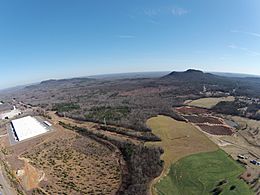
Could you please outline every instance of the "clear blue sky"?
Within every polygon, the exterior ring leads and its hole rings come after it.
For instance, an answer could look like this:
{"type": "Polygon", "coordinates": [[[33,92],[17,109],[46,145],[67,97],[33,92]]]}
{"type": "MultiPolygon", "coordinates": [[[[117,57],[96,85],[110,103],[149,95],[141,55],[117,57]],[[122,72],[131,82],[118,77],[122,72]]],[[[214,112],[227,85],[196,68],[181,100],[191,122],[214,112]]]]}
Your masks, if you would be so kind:
{"type": "Polygon", "coordinates": [[[189,68],[195,68],[209,71],[234,72],[260,74],[260,0],[181,0],[177,1],[163,0],[0,0],[0,89],[16,85],[44,80],[51,78],[61,78],[109,73],[146,71],[183,70],[189,68]]]}

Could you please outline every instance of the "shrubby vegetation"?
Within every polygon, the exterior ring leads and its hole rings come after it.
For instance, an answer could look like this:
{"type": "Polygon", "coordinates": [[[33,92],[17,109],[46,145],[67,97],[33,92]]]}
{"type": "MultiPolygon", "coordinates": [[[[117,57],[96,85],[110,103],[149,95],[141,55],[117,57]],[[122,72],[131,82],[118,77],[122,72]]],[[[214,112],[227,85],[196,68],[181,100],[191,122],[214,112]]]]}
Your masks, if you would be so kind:
{"type": "Polygon", "coordinates": [[[122,118],[127,116],[130,112],[131,110],[129,107],[125,106],[115,107],[107,106],[103,106],[99,107],[94,107],[89,110],[87,114],[85,114],[85,118],[88,120],[92,120],[103,121],[101,120],[116,121],[121,120],[122,118]]]}
{"type": "Polygon", "coordinates": [[[221,102],[216,105],[213,109],[213,110],[217,112],[226,114],[231,115],[239,115],[240,113],[238,109],[241,107],[237,104],[235,103],[237,102],[221,102]]]}
{"type": "Polygon", "coordinates": [[[60,122],[59,121],[59,124],[68,129],[73,130],[97,140],[102,139],[108,141],[117,147],[122,153],[125,160],[127,164],[127,170],[123,174],[123,179],[121,187],[117,194],[120,195],[131,195],[133,194],[138,195],[142,195],[148,193],[148,188],[150,181],[161,173],[163,167],[163,163],[160,159],[160,157],[163,152],[162,148],[154,147],[147,147],[142,144],[137,145],[130,142],[119,140],[121,139],[114,139],[103,134],[98,132],[94,132],[84,128],[60,122]]]}
{"type": "Polygon", "coordinates": [[[55,111],[60,112],[58,113],[64,112],[68,112],[74,110],[80,109],[80,106],[74,103],[57,103],[53,105],[52,110],[55,111]]]}

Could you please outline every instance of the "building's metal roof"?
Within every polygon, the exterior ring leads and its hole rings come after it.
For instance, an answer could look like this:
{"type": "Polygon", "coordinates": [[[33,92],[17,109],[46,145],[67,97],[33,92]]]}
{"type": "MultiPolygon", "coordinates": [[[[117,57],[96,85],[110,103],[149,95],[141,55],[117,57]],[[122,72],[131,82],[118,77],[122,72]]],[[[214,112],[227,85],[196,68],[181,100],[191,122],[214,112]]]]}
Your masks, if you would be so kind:
{"type": "Polygon", "coordinates": [[[16,133],[19,140],[20,141],[36,136],[44,133],[48,131],[48,129],[44,126],[37,120],[33,117],[29,116],[21,118],[20,119],[12,120],[13,127],[16,133]]]}

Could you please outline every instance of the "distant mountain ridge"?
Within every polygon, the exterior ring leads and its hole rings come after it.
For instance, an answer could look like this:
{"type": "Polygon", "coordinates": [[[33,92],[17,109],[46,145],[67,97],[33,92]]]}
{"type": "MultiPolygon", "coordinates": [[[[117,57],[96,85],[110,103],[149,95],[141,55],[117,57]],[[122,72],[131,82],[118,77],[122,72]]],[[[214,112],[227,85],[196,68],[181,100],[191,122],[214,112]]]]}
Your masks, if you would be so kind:
{"type": "Polygon", "coordinates": [[[202,86],[209,86],[215,89],[222,91],[229,91],[232,89],[236,91],[234,95],[238,94],[247,96],[258,97],[260,94],[260,77],[244,75],[245,76],[240,77],[235,74],[230,73],[228,77],[226,74],[222,75],[223,74],[203,73],[205,72],[199,70],[189,69],[189,70],[182,72],[178,72],[174,71],[160,79],[165,83],[171,83],[173,84],[177,82],[184,84],[185,83],[189,86],[194,86],[196,85],[201,87],[202,86]]]}
{"type": "Polygon", "coordinates": [[[60,86],[66,83],[68,84],[90,82],[96,80],[101,80],[105,79],[106,80],[127,79],[148,78],[152,78],[156,80],[158,79],[165,82],[179,81],[192,82],[198,82],[202,83],[205,82],[211,84],[222,82],[221,83],[228,82],[226,83],[233,82],[248,82],[251,84],[260,83],[260,76],[254,75],[242,74],[232,73],[210,72],[204,72],[200,70],[193,69],[189,69],[185,71],[175,71],[169,72],[171,71],[146,72],[124,73],[97,75],[82,77],[69,78],[61,79],[51,79],[36,83],[19,86],[0,90],[1,94],[10,91],[15,91],[19,90],[23,88],[32,88],[40,85],[47,87],[50,85],[54,86],[55,85],[60,86]]]}
{"type": "Polygon", "coordinates": [[[206,74],[212,74],[210,73],[204,73],[203,71],[194,69],[188,69],[188,70],[180,72],[176,71],[174,71],[165,76],[166,77],[171,77],[175,76],[173,77],[184,76],[202,76],[206,74]]]}
{"type": "Polygon", "coordinates": [[[191,69],[189,69],[183,72],[180,72],[174,71],[167,75],[161,78],[170,80],[169,79],[185,81],[185,80],[188,82],[192,81],[195,82],[216,81],[216,82],[220,80],[225,80],[228,78],[220,76],[212,74],[213,73],[204,73],[203,71],[199,70],[191,69]]]}
{"type": "Polygon", "coordinates": [[[89,76],[87,78],[104,79],[126,79],[131,78],[129,79],[138,78],[152,78],[161,77],[169,73],[171,71],[155,71],[153,72],[139,72],[123,73],[105,74],[89,76]]]}
{"type": "Polygon", "coordinates": [[[60,79],[51,79],[40,82],[40,84],[55,84],[65,82],[77,82],[89,80],[95,80],[90,78],[84,77],[78,77],[80,78],[76,78],[60,79]]]}
{"type": "Polygon", "coordinates": [[[234,73],[218,72],[209,72],[215,75],[228,77],[239,78],[260,78],[260,75],[247,74],[239,73],[234,73]]]}

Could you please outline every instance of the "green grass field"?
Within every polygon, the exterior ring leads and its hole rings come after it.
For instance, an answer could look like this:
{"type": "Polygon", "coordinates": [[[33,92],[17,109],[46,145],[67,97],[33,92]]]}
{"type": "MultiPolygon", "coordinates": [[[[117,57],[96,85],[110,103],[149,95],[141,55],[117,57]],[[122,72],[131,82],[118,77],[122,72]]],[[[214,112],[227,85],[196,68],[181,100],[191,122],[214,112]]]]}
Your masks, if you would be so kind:
{"type": "Polygon", "coordinates": [[[246,183],[239,179],[238,180],[238,176],[244,172],[244,168],[237,163],[232,159],[222,150],[218,150],[214,152],[202,153],[191,155],[182,159],[171,165],[169,173],[158,183],[155,186],[157,194],[162,195],[193,195],[214,194],[213,190],[215,189],[215,193],[221,190],[221,195],[249,195],[253,194],[249,188],[246,183]],[[232,185],[234,189],[230,190],[232,185]],[[221,184],[221,180],[223,184],[221,184]]]}

